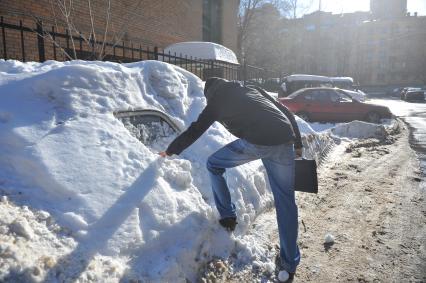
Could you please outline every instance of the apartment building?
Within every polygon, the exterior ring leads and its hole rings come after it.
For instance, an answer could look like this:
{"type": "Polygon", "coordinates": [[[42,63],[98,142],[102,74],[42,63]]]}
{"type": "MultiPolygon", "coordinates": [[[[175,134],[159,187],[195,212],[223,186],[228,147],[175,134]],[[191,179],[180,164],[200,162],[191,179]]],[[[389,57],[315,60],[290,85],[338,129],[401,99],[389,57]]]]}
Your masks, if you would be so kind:
{"type": "Polygon", "coordinates": [[[284,67],[284,73],[306,73],[330,76],[351,76],[361,85],[397,85],[426,84],[426,16],[410,15],[406,13],[406,1],[400,0],[371,0],[371,12],[361,12],[342,14],[333,14],[326,12],[318,11],[298,19],[288,21],[282,35],[289,38],[288,43],[284,48],[287,58],[288,65],[284,67]]]}
{"type": "MultiPolygon", "coordinates": [[[[90,0],[73,0],[69,1],[57,0],[2,0],[0,4],[0,14],[3,18],[3,22],[19,26],[21,20],[23,26],[36,29],[35,21],[42,21],[44,29],[65,33],[67,27],[71,26],[74,34],[81,33],[87,39],[95,34],[97,40],[103,40],[122,43],[127,46],[131,45],[163,48],[173,43],[185,41],[210,41],[219,43],[235,51],[237,46],[237,17],[239,0],[153,0],[149,1],[135,0],[90,0]]],[[[0,36],[0,57],[6,48],[8,58],[20,59],[22,51],[20,30],[5,29],[5,36],[0,36]]],[[[36,34],[24,33],[26,60],[38,60],[36,34]]],[[[52,59],[52,48],[46,49],[47,59],[52,59]]],[[[113,51],[107,49],[107,53],[113,51]]]]}

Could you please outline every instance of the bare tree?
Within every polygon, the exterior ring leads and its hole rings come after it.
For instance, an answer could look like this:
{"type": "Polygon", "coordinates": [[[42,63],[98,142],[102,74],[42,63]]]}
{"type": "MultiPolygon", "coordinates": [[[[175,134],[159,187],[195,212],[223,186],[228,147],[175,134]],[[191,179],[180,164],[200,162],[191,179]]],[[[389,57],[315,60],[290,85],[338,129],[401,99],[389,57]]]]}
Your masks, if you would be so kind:
{"type": "MultiPolygon", "coordinates": [[[[58,38],[53,37],[51,33],[46,31],[40,35],[52,42],[69,60],[78,58],[75,40],[74,36],[76,35],[89,46],[92,46],[91,54],[92,58],[99,60],[103,60],[106,55],[105,49],[108,41],[112,42],[111,47],[114,48],[117,44],[121,42],[130,24],[138,14],[134,12],[140,7],[143,0],[138,1],[127,9],[124,15],[120,15],[123,21],[118,29],[114,29],[112,23],[112,0],[104,0],[105,11],[95,11],[92,4],[93,0],[87,0],[87,11],[89,18],[89,28],[85,28],[86,32],[83,32],[84,28],[78,28],[82,25],[77,22],[74,17],[76,12],[74,8],[74,0],[50,0],[50,6],[52,18],[56,31],[59,31],[61,26],[68,34],[71,45],[69,49],[65,49],[58,38]],[[98,24],[97,26],[95,22],[102,22],[102,27],[98,24]],[[104,13],[105,17],[100,20],[104,13]]],[[[37,21],[39,20],[37,16],[32,15],[37,21]]]]}
{"type": "Polygon", "coordinates": [[[312,7],[312,4],[313,0],[308,1],[292,0],[286,0],[285,2],[285,6],[287,11],[291,12],[292,15],[291,15],[293,19],[298,18],[296,17],[300,14],[303,14],[312,7]]]}
{"type": "MultiPolygon", "coordinates": [[[[62,17],[65,21],[66,29],[71,35],[70,39],[72,46],[73,55],[72,58],[76,59],[77,57],[74,39],[73,38],[72,36],[73,32],[73,28],[71,16],[72,9],[73,5],[73,1],[71,0],[68,1],[64,0],[54,0],[56,1],[54,4],[53,0],[50,0],[51,7],[54,21],[55,22],[56,30],[58,30],[58,16],[56,12],[55,6],[58,7],[62,17]]],[[[66,51],[61,48],[64,53],[65,53],[67,57],[71,57],[70,56],[66,51]]],[[[48,33],[47,34],[52,41],[56,41],[48,33]]]]}
{"type": "Polygon", "coordinates": [[[253,28],[254,16],[255,14],[263,5],[268,4],[272,5],[276,8],[282,13],[286,13],[289,7],[286,0],[241,0],[240,5],[238,19],[238,28],[237,47],[237,51],[240,61],[244,60],[244,55],[247,41],[248,37],[252,36],[253,32],[252,33],[253,28]]]}
{"type": "Polygon", "coordinates": [[[252,23],[255,9],[259,8],[263,4],[265,3],[265,0],[241,0],[240,5],[238,19],[238,35],[237,42],[238,56],[240,60],[244,60],[244,46],[246,41],[249,34],[249,29],[252,23]]]}

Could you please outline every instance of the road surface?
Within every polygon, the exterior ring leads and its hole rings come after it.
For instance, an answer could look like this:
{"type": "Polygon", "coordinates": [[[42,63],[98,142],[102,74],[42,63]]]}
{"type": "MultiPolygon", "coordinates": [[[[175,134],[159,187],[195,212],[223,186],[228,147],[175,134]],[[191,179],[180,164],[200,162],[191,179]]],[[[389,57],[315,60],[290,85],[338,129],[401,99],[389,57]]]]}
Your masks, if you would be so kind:
{"type": "MultiPolygon", "coordinates": [[[[375,100],[371,102],[386,105],[408,125],[400,122],[400,130],[393,133],[385,140],[364,140],[345,145],[342,151],[330,155],[324,165],[319,171],[319,195],[298,193],[297,200],[299,207],[299,241],[302,257],[294,282],[426,282],[426,213],[425,190],[426,166],[425,162],[426,150],[426,104],[414,104],[396,100],[375,100]],[[324,244],[326,234],[332,234],[335,240],[333,244],[324,244]]],[[[222,274],[216,282],[277,282],[276,274],[249,265],[240,269],[234,266],[227,274],[222,274]]],[[[270,249],[278,253],[277,246],[278,238],[275,220],[275,210],[260,216],[257,220],[252,233],[270,249]]]]}

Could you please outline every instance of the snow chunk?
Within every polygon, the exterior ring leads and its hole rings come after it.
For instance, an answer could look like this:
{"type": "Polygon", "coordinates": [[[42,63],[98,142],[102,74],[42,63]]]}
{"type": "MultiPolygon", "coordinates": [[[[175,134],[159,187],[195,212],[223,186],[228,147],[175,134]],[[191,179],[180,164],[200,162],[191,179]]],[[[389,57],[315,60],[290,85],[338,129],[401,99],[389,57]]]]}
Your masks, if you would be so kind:
{"type": "Polygon", "coordinates": [[[73,212],[68,212],[63,214],[63,219],[69,228],[75,231],[77,230],[86,229],[87,229],[88,225],[87,223],[82,216],[77,214],[73,212]]]}
{"type": "Polygon", "coordinates": [[[378,124],[369,123],[361,121],[353,121],[349,123],[339,124],[334,128],[331,129],[331,132],[335,135],[342,137],[351,138],[363,138],[361,139],[370,138],[376,138],[380,139],[384,138],[387,134],[385,126],[378,124]]]}
{"type": "Polygon", "coordinates": [[[33,230],[25,218],[18,218],[9,225],[9,230],[13,233],[18,234],[16,235],[24,237],[30,240],[31,239],[34,237],[34,232],[33,230]]]}
{"type": "Polygon", "coordinates": [[[46,211],[40,210],[42,211],[38,211],[36,214],[38,218],[38,219],[42,220],[46,220],[50,218],[50,213],[46,211]]]}
{"type": "Polygon", "coordinates": [[[7,203],[8,201],[8,197],[6,196],[1,196],[1,197],[0,201],[4,203],[7,203]]]}
{"type": "Polygon", "coordinates": [[[326,244],[333,244],[335,240],[335,238],[332,234],[328,233],[325,235],[324,242],[326,244]]]}
{"type": "Polygon", "coordinates": [[[283,270],[279,272],[278,276],[278,280],[281,282],[286,282],[289,278],[289,273],[287,271],[283,270]]]}

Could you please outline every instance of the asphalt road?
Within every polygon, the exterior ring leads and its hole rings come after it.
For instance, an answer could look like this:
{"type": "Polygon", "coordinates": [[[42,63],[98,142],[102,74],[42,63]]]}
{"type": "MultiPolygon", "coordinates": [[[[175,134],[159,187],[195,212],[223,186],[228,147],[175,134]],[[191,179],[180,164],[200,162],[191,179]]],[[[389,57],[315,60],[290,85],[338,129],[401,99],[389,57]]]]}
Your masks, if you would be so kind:
{"type": "Polygon", "coordinates": [[[426,183],[426,103],[412,103],[399,100],[395,99],[392,100],[388,99],[375,99],[370,102],[375,103],[382,105],[385,105],[389,107],[393,114],[405,121],[408,125],[410,129],[410,144],[412,148],[416,151],[419,157],[421,169],[423,174],[424,180],[426,183]]]}

